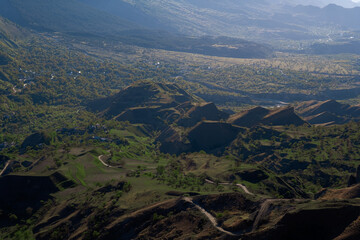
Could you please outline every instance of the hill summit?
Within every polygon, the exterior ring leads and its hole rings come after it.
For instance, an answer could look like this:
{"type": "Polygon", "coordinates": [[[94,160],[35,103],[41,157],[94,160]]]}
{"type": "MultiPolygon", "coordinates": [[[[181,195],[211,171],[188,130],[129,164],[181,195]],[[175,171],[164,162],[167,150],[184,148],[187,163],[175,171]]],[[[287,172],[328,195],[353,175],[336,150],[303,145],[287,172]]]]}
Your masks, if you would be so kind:
{"type": "Polygon", "coordinates": [[[98,101],[99,105],[95,106],[98,110],[103,111],[104,116],[112,117],[118,115],[126,109],[137,107],[167,108],[175,107],[180,104],[191,101],[191,102],[195,102],[199,101],[196,97],[192,96],[188,93],[182,89],[176,84],[166,83],[156,83],[149,81],[139,81],[122,90],[118,93],[110,98],[105,99],[104,98],[105,102],[99,102],[98,101]]]}
{"type": "Polygon", "coordinates": [[[225,149],[237,136],[239,132],[243,132],[245,128],[251,128],[258,125],[302,125],[307,123],[294,112],[294,107],[287,107],[271,109],[260,107],[256,107],[233,115],[229,117],[229,114],[220,110],[214,103],[205,102],[201,99],[183,90],[178,84],[165,82],[138,81],[112,96],[92,102],[87,106],[92,110],[97,111],[103,117],[120,121],[127,121],[133,124],[143,124],[154,130],[161,131],[157,138],[161,145],[161,150],[165,152],[178,154],[182,152],[190,152],[204,150],[216,154],[221,154],[225,149]]]}
{"type": "Polygon", "coordinates": [[[185,113],[202,100],[188,93],[176,84],[170,83],[156,83],[149,81],[139,81],[122,90],[118,93],[110,97],[98,100],[93,102],[88,105],[91,110],[95,111],[99,111],[102,116],[115,119],[121,121],[128,121],[131,123],[136,123],[147,124],[156,128],[161,128],[182,118],[185,113]]]}
{"type": "Polygon", "coordinates": [[[296,115],[293,107],[287,107],[271,109],[267,109],[262,107],[256,107],[233,115],[227,120],[231,123],[238,126],[247,127],[252,127],[260,124],[269,125],[289,125],[294,124],[292,125],[299,126],[307,123],[296,115]]]}

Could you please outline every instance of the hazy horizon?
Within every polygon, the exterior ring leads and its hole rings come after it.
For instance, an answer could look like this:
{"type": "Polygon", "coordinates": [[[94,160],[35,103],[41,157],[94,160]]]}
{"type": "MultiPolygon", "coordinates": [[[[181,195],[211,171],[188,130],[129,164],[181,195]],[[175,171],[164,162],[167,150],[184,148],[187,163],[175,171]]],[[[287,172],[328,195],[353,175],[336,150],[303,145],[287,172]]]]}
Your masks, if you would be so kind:
{"type": "Polygon", "coordinates": [[[325,7],[327,5],[331,4],[335,4],[343,7],[350,8],[358,6],[360,6],[360,0],[314,0],[299,0],[295,1],[288,1],[286,2],[291,2],[296,4],[307,5],[312,5],[321,7],[325,7]]]}

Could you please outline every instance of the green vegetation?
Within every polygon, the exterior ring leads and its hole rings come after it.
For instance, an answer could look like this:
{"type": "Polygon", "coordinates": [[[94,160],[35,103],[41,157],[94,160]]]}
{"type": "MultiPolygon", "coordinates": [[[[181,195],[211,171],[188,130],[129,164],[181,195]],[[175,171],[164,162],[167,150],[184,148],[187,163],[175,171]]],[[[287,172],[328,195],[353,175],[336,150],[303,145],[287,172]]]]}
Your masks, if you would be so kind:
{"type": "MultiPolygon", "coordinates": [[[[67,35],[56,33],[37,34],[19,31],[12,24],[8,31],[0,31],[0,168],[6,168],[4,174],[27,177],[46,177],[56,189],[34,204],[31,199],[19,207],[0,209],[0,223],[9,222],[0,231],[0,239],[66,239],[77,230],[83,239],[104,239],[104,229],[142,214],[156,224],[180,218],[197,220],[200,216],[185,212],[181,201],[180,196],[201,198],[208,195],[225,197],[253,198],[250,209],[258,209],[262,198],[295,199],[313,199],[322,188],[341,189],[348,186],[350,176],[355,174],[360,158],[360,124],[355,122],[334,126],[257,126],[249,128],[231,127],[229,131],[235,135],[225,146],[214,144],[214,149],[203,148],[196,140],[193,148],[186,148],[190,142],[186,137],[197,123],[212,123],[201,115],[189,128],[176,122],[195,106],[187,102],[213,101],[223,109],[236,111],[260,104],[270,106],[309,99],[336,98],[346,102],[359,103],[357,77],[359,72],[358,55],[312,56],[279,53],[271,59],[240,59],[215,57],[128,46],[108,38],[67,35]],[[116,121],[122,113],[130,108],[156,110],[154,121],[131,123],[132,117],[127,121],[116,121]],[[114,96],[122,89],[140,80],[153,91],[140,91],[117,100],[114,96]],[[160,137],[168,138],[171,143],[181,142],[179,155],[171,155],[162,151],[160,137]],[[163,201],[171,207],[156,206],[163,201]],[[31,144],[24,141],[30,137],[31,144]],[[117,111],[107,112],[112,107],[117,111]],[[150,210],[155,203],[156,210],[150,210]]],[[[208,211],[224,226],[234,230],[239,225],[249,228],[253,217],[246,210],[215,208],[208,211]]],[[[177,50],[196,45],[202,40],[206,45],[216,45],[216,41],[224,41],[225,45],[238,44],[232,39],[211,38],[189,39],[183,44],[167,45],[166,49],[177,50]]],[[[225,132],[224,127],[229,126],[226,115],[215,108],[215,129],[220,129],[219,134],[225,132]]],[[[202,219],[196,227],[202,230],[212,226],[202,219]]],[[[49,17],[40,15],[30,19],[36,22],[49,17]]],[[[206,49],[191,49],[187,52],[203,53],[206,49]]],[[[200,136],[191,136],[206,142],[200,136]]],[[[204,206],[210,208],[211,204],[205,202],[204,206]]]]}

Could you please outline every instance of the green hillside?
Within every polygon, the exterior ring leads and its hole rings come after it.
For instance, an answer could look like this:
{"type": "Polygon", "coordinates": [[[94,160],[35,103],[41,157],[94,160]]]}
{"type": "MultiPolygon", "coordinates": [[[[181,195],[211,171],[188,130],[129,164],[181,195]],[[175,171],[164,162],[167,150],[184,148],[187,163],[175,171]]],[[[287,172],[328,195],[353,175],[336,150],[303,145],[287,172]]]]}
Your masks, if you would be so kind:
{"type": "MultiPolygon", "coordinates": [[[[58,240],[179,239],[308,240],[329,239],[344,240],[360,238],[360,56],[355,54],[321,55],[308,55],[295,52],[273,52],[271,47],[238,38],[214,36],[187,36],[174,32],[134,28],[107,11],[115,1],[106,0],[99,10],[84,4],[74,0],[54,1],[0,0],[0,13],[12,20],[0,16],[0,240],[58,240]]],[[[232,0],[129,1],[125,5],[129,15],[139,13],[142,17],[159,16],[155,21],[161,25],[165,8],[174,10],[174,18],[183,14],[188,19],[178,23],[194,27],[197,20],[207,25],[235,15],[252,16],[253,20],[264,17],[253,13],[266,14],[269,9],[260,10],[265,0],[244,0],[243,9],[232,0]],[[201,8],[207,14],[212,21],[199,20],[196,10],[201,8]],[[137,8],[136,1],[144,5],[162,3],[158,8],[137,8]],[[198,6],[191,12],[185,11],[188,6],[198,6]],[[177,14],[171,5],[183,10],[177,14]],[[233,11],[233,15],[217,15],[233,11]]]]}

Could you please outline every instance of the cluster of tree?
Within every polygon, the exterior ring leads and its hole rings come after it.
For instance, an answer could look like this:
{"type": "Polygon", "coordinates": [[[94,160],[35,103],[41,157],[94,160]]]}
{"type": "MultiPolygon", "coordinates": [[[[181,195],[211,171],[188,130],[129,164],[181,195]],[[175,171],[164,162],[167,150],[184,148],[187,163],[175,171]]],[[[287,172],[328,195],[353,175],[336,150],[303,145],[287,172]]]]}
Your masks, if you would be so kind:
{"type": "Polygon", "coordinates": [[[192,191],[200,191],[202,185],[203,186],[204,185],[206,176],[195,176],[197,175],[191,173],[185,174],[184,171],[183,167],[181,163],[174,159],[167,164],[167,166],[159,165],[156,170],[156,176],[155,174],[156,179],[170,186],[175,188],[188,189],[192,191]]]}
{"type": "Polygon", "coordinates": [[[259,165],[278,175],[301,179],[312,186],[312,190],[324,187],[335,187],[346,186],[349,177],[356,169],[359,164],[358,160],[360,157],[360,143],[359,139],[360,135],[360,123],[353,122],[343,125],[328,127],[302,126],[298,127],[290,126],[284,129],[266,128],[261,127],[250,129],[245,133],[238,137],[228,149],[227,154],[233,158],[236,162],[235,166],[240,166],[245,163],[259,165]]]}

